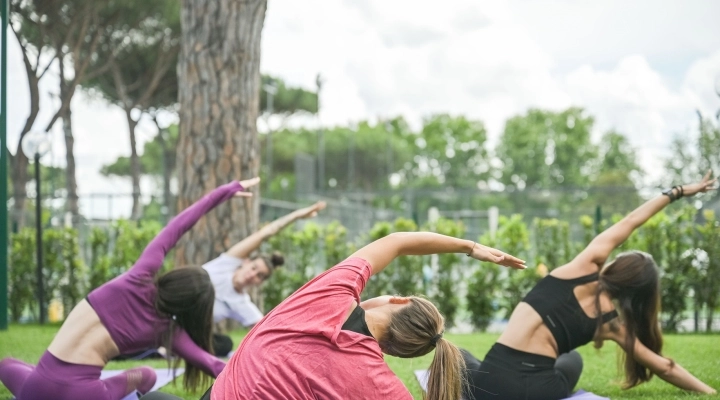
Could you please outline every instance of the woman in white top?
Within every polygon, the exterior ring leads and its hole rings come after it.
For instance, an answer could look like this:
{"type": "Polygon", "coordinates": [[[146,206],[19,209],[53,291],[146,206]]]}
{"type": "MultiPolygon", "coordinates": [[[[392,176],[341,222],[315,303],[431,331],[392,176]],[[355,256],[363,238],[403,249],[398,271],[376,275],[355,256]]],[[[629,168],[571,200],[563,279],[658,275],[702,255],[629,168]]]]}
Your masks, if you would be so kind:
{"type": "MultiPolygon", "coordinates": [[[[297,220],[316,216],[318,212],[326,207],[326,203],[321,201],[311,206],[296,210],[266,225],[256,232],[239,242],[215,259],[202,266],[209,274],[215,289],[215,300],[213,314],[216,324],[225,319],[232,319],[247,327],[255,325],[264,315],[251,300],[247,292],[249,288],[260,285],[272,274],[273,270],[284,263],[284,257],[276,251],[271,255],[261,254],[251,257],[263,242],[297,220]]],[[[228,336],[216,333],[213,340],[213,346],[217,355],[226,355],[232,348],[232,342],[228,336]]]]}

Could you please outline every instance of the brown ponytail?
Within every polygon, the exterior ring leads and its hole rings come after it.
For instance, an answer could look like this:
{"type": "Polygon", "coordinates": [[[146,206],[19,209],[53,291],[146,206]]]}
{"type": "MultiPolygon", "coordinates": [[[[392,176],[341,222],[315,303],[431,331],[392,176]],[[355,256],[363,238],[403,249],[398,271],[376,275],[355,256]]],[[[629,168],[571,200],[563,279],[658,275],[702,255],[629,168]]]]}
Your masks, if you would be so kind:
{"type": "Polygon", "coordinates": [[[444,329],[444,319],[433,303],[423,298],[413,296],[409,298],[409,304],[393,314],[386,332],[378,342],[383,352],[390,355],[403,358],[411,358],[425,355],[434,349],[435,354],[429,369],[427,400],[458,400],[461,396],[464,379],[464,361],[459,349],[441,336],[444,329]]]}

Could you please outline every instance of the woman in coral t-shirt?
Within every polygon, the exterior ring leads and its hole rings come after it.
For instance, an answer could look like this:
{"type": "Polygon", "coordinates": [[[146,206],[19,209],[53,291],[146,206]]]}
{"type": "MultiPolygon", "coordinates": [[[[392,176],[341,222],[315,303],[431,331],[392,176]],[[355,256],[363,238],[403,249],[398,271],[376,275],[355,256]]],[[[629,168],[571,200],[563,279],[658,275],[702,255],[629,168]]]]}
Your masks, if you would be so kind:
{"type": "Polygon", "coordinates": [[[461,391],[463,360],[458,348],[442,337],[444,330],[444,319],[432,303],[422,298],[381,296],[360,303],[360,294],[371,276],[381,271],[396,257],[404,255],[424,255],[442,253],[464,253],[476,259],[522,269],[525,262],[500,251],[474,242],[426,232],[395,233],[374,242],[359,250],[349,258],[313,279],[289,297],[261,320],[248,335],[209,391],[211,399],[412,399],[409,392],[384,361],[383,353],[404,358],[418,357],[436,350],[429,372],[428,399],[459,399],[461,391]]]}

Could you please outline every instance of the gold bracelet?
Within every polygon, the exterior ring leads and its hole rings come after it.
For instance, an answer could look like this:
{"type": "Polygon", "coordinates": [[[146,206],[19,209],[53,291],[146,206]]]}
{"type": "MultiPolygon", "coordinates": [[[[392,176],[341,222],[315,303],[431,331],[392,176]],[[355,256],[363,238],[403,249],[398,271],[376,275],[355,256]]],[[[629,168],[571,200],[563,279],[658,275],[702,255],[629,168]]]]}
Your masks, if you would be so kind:
{"type": "Polygon", "coordinates": [[[473,242],[473,247],[472,247],[470,252],[466,254],[466,256],[470,257],[473,252],[474,248],[475,247],[477,243],[475,242],[473,242]]]}

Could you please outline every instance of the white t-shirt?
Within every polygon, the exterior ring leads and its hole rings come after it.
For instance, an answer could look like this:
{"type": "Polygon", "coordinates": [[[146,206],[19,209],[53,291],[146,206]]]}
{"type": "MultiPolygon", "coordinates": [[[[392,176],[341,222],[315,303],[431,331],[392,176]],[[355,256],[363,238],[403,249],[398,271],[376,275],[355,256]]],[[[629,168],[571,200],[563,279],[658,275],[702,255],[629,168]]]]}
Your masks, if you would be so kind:
{"type": "Polygon", "coordinates": [[[239,293],[233,288],[232,279],[234,272],[242,265],[242,260],[223,253],[218,257],[202,266],[209,274],[215,290],[215,300],[213,314],[215,322],[228,318],[238,321],[245,326],[249,326],[258,322],[263,318],[263,314],[251,300],[250,296],[246,292],[239,293]]]}

